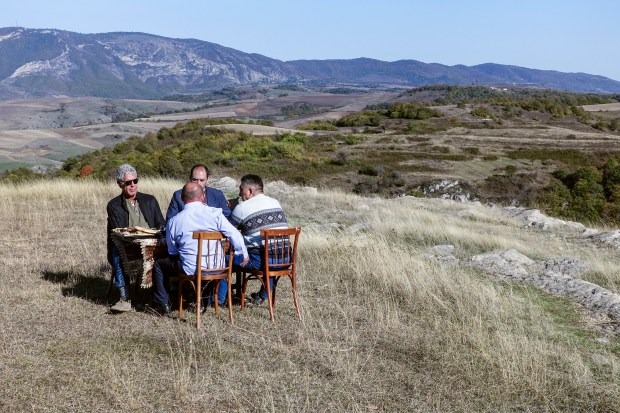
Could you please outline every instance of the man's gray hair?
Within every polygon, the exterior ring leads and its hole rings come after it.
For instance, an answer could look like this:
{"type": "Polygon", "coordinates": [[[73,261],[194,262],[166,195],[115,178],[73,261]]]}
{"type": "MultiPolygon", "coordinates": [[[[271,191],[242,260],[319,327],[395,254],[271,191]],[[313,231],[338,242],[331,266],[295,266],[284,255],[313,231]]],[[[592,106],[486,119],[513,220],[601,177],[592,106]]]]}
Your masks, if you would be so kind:
{"type": "Polygon", "coordinates": [[[252,186],[254,187],[261,192],[263,192],[263,182],[260,176],[253,174],[245,174],[241,179],[241,184],[243,185],[252,186]]]}
{"type": "Polygon", "coordinates": [[[136,169],[131,165],[126,163],[119,166],[116,171],[116,182],[120,182],[124,181],[124,178],[126,174],[134,175],[137,177],[138,175],[136,169]]]}

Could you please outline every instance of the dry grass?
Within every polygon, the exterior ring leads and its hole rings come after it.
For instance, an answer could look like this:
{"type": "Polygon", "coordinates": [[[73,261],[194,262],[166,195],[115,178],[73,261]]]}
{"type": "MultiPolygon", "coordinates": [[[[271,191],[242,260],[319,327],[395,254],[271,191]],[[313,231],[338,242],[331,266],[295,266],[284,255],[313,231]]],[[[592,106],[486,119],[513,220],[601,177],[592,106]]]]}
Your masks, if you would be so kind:
{"type": "MultiPolygon", "coordinates": [[[[235,326],[228,324],[226,313],[205,315],[202,330],[196,331],[190,323],[137,312],[110,316],[105,302],[110,271],[105,259],[105,203],[119,191],[113,184],[59,181],[17,186],[0,185],[0,205],[3,254],[0,294],[0,371],[5,383],[0,390],[1,411],[133,412],[156,411],[349,411],[619,411],[620,381],[617,338],[605,347],[595,340],[600,334],[588,329],[584,314],[578,307],[528,287],[499,282],[470,270],[433,264],[421,255],[435,244],[451,243],[461,257],[496,248],[513,247],[533,258],[577,254],[613,283],[619,283],[614,255],[604,252],[593,252],[575,246],[572,240],[519,229],[518,224],[481,207],[430,200],[365,198],[329,191],[310,196],[302,190],[278,194],[292,224],[303,225],[299,272],[303,322],[297,321],[287,285],[280,286],[275,325],[270,324],[266,307],[236,313],[235,326]]],[[[163,209],[180,182],[143,180],[141,190],[156,195],[163,209]]]]}

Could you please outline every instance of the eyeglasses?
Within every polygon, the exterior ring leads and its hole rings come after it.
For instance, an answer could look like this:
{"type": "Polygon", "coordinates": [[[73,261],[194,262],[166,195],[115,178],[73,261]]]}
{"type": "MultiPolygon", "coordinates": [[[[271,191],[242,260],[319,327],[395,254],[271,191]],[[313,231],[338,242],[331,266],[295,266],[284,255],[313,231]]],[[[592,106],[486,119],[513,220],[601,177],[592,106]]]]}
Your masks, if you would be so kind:
{"type": "Polygon", "coordinates": [[[132,180],[129,180],[122,182],[123,186],[128,186],[132,184],[138,184],[139,179],[137,178],[136,178],[132,180]]]}

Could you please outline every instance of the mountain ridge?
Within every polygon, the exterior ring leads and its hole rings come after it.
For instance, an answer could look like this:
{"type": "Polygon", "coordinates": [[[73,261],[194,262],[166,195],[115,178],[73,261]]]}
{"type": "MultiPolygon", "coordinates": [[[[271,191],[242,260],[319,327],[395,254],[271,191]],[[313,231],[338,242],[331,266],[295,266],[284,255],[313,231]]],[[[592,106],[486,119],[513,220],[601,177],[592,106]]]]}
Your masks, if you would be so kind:
{"type": "Polygon", "coordinates": [[[518,85],[593,93],[620,93],[620,82],[602,76],[583,73],[567,73],[488,63],[472,66],[459,65],[449,66],[438,63],[426,63],[411,59],[388,62],[369,58],[283,61],[255,53],[246,53],[211,42],[194,39],[179,39],[138,32],[118,32],[86,34],[54,29],[30,29],[18,27],[0,28],[0,99],[35,97],[64,96],[90,96],[116,98],[159,98],[174,94],[194,94],[231,86],[292,83],[310,86],[344,84],[366,87],[413,87],[434,84],[467,85],[472,84],[518,85]]]}

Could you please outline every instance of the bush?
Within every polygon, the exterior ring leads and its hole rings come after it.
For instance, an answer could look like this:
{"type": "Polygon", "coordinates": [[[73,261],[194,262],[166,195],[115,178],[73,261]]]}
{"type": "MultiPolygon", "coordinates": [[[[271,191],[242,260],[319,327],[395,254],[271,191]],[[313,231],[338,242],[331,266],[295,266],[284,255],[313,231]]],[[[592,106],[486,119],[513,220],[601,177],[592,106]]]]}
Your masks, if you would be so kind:
{"type": "Polygon", "coordinates": [[[318,130],[333,131],[338,130],[334,123],[330,121],[314,120],[302,125],[295,127],[300,130],[318,130]]]}
{"type": "Polygon", "coordinates": [[[344,142],[348,145],[352,145],[360,143],[365,141],[366,139],[363,135],[359,135],[351,134],[346,136],[344,142]]]}
{"type": "Polygon", "coordinates": [[[370,176],[378,176],[379,174],[379,170],[377,167],[373,166],[363,166],[362,168],[358,170],[358,174],[370,176]]]}
{"type": "Polygon", "coordinates": [[[85,165],[81,167],[79,171],[79,177],[83,178],[84,177],[91,176],[94,171],[93,167],[90,165],[85,165]]]}
{"type": "Polygon", "coordinates": [[[19,168],[6,171],[0,176],[0,181],[6,182],[15,183],[23,182],[33,180],[43,176],[34,172],[29,168],[23,167],[19,167],[19,168]]]}
{"type": "Polygon", "coordinates": [[[573,165],[583,165],[587,163],[588,159],[587,155],[577,149],[520,149],[518,150],[507,152],[507,156],[513,159],[548,160],[552,160],[561,161],[573,165]]]}
{"type": "Polygon", "coordinates": [[[463,151],[470,154],[475,155],[479,155],[480,153],[480,149],[477,147],[466,147],[462,149],[464,150],[463,151]]]}
{"type": "Polygon", "coordinates": [[[336,121],[336,126],[342,127],[367,126],[379,126],[380,124],[381,116],[375,111],[363,111],[361,112],[356,112],[348,114],[336,121]]]}
{"type": "Polygon", "coordinates": [[[506,165],[504,169],[505,169],[506,175],[510,176],[514,175],[517,169],[518,168],[514,165],[506,165]]]}
{"type": "Polygon", "coordinates": [[[391,105],[385,112],[388,117],[395,119],[410,119],[423,120],[435,117],[441,117],[442,113],[439,111],[425,106],[417,102],[402,102],[391,105]]]}

